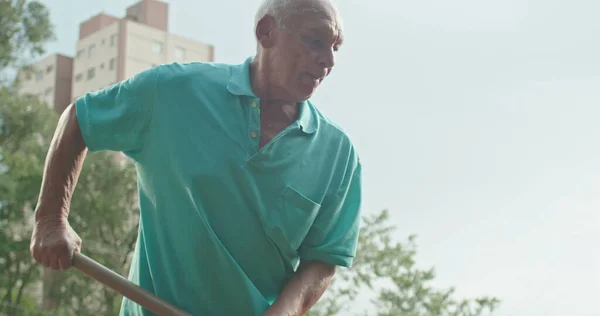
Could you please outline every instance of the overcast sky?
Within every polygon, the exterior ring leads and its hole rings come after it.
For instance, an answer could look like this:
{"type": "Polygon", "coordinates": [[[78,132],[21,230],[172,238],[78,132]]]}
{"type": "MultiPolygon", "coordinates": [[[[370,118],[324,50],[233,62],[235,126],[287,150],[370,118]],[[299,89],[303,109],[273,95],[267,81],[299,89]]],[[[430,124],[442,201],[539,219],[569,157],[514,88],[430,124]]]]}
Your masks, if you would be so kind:
{"type": "MultiPolygon", "coordinates": [[[[346,25],[345,44],[338,56],[336,68],[312,100],[353,137],[364,164],[364,211],[369,214],[387,207],[398,227],[398,240],[417,233],[419,247],[418,262],[424,268],[436,266],[438,287],[456,286],[459,296],[495,295],[504,301],[496,315],[551,316],[599,316],[600,256],[597,243],[600,239],[600,147],[598,143],[600,110],[600,0],[513,0],[493,1],[471,0],[368,0],[339,0],[339,6],[346,25]]],[[[238,63],[254,53],[253,17],[260,0],[171,0],[170,5],[170,32],[216,45],[216,61],[238,63]]],[[[101,11],[120,16],[132,0],[44,0],[51,10],[58,40],[47,47],[50,52],[74,53],[79,23],[101,11]]]]}

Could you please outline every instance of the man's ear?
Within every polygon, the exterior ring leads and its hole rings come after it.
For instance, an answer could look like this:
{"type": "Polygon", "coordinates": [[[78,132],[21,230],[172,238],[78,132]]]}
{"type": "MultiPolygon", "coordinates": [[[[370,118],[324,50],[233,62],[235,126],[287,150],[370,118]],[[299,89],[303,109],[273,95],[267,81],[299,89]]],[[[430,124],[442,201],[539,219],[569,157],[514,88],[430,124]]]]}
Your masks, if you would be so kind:
{"type": "Polygon", "coordinates": [[[269,15],[265,15],[257,24],[255,32],[256,37],[259,44],[264,48],[269,48],[273,46],[275,38],[276,21],[273,17],[269,15]]]}

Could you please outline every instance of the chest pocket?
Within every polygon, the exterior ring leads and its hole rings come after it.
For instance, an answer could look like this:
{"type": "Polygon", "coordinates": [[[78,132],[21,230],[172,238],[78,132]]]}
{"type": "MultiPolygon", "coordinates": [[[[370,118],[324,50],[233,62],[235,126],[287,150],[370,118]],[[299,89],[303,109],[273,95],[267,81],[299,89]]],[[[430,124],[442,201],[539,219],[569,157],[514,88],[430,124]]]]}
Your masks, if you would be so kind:
{"type": "Polygon", "coordinates": [[[284,254],[294,256],[310,229],[319,211],[320,205],[306,197],[302,194],[291,187],[287,186],[278,198],[276,202],[276,206],[270,210],[270,216],[267,218],[269,234],[272,240],[284,254]]]}

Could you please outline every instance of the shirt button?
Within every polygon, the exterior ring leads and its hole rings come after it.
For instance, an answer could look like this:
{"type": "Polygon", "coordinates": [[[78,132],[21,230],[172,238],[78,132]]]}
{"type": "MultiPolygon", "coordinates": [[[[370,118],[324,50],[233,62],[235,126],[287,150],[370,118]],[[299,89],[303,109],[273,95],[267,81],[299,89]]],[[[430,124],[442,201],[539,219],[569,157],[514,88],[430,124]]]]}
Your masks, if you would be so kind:
{"type": "Polygon", "coordinates": [[[254,108],[258,107],[257,106],[257,103],[256,102],[252,102],[252,105],[250,105],[254,108]]]}
{"type": "Polygon", "coordinates": [[[256,138],[257,137],[257,133],[253,131],[252,133],[251,131],[251,136],[252,138],[256,138]]]}

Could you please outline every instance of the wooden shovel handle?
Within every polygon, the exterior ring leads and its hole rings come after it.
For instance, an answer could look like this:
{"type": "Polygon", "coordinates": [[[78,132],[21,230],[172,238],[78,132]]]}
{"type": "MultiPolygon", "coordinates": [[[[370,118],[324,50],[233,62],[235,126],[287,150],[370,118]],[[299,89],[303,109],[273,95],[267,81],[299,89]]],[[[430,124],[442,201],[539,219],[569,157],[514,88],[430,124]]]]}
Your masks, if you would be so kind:
{"type": "Polygon", "coordinates": [[[72,264],[75,268],[128,298],[150,311],[160,316],[191,316],[191,315],[173,306],[123,277],[100,264],[88,257],[78,252],[74,252],[72,264]]]}

